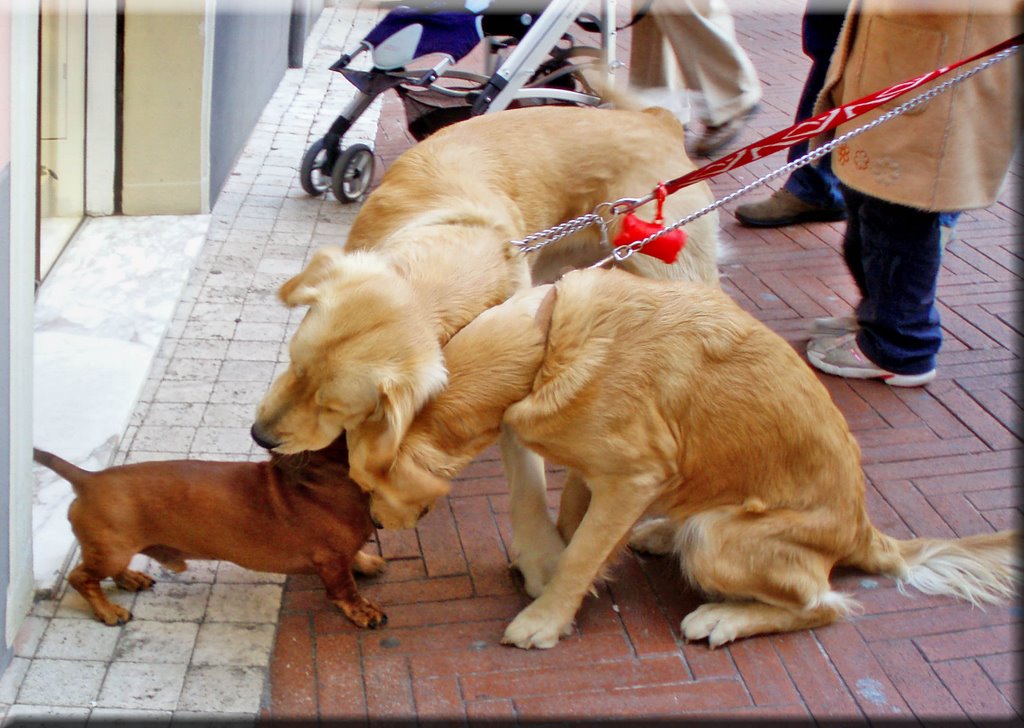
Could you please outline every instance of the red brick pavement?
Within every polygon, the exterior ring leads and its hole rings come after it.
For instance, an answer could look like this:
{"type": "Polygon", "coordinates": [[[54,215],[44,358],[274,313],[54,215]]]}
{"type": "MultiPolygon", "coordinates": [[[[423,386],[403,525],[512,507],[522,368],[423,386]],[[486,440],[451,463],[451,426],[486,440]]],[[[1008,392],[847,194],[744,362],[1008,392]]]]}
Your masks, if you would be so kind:
{"type": "MultiPolygon", "coordinates": [[[[507,568],[510,537],[506,486],[494,450],[485,453],[456,483],[446,507],[437,507],[415,531],[380,534],[380,548],[391,564],[386,576],[362,583],[366,595],[386,606],[390,622],[383,631],[358,631],[331,607],[316,579],[289,579],[277,639],[265,717],[294,718],[510,720],[595,718],[848,719],[858,722],[914,717],[927,724],[954,718],[1019,720],[1024,706],[1020,695],[1019,606],[976,609],[951,599],[900,593],[890,580],[850,572],[837,574],[834,582],[863,602],[863,614],[824,629],[749,639],[712,651],[704,643],[684,644],[678,623],[701,599],[687,588],[671,560],[624,554],[611,581],[583,604],[575,633],[550,651],[523,651],[498,644],[506,623],[529,601],[507,568]]],[[[937,382],[923,389],[898,390],[880,384],[821,377],[863,446],[870,512],[877,525],[894,536],[961,536],[1019,524],[1021,396],[1020,248],[1015,241],[1021,220],[1019,165],[1000,203],[962,216],[958,240],[948,247],[940,282],[940,303],[945,332],[937,382]]],[[[721,216],[722,236],[732,252],[722,268],[724,286],[740,303],[801,350],[809,317],[847,313],[857,296],[838,253],[842,223],[759,231],[738,226],[727,207],[721,216]]],[[[737,16],[737,28],[765,83],[765,102],[743,137],[745,143],[788,124],[806,69],[798,35],[801,4],[792,0],[778,14],[737,16]]],[[[376,145],[384,165],[411,144],[399,103],[391,97],[385,106],[376,145]]],[[[783,162],[780,155],[713,181],[722,195],[783,162]]],[[[551,504],[557,504],[560,472],[552,471],[551,504]]]]}

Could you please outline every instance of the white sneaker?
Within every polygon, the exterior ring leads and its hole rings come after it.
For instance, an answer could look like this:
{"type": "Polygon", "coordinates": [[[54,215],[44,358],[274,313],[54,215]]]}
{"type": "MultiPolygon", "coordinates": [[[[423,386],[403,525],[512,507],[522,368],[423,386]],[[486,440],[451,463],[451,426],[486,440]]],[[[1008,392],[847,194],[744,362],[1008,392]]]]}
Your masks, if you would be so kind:
{"type": "Polygon", "coordinates": [[[879,367],[868,359],[859,348],[855,333],[848,333],[841,336],[825,336],[813,339],[807,345],[808,361],[815,367],[827,373],[845,378],[864,379],[879,379],[890,386],[909,387],[921,386],[935,380],[936,369],[924,373],[911,375],[894,373],[879,367]]]}

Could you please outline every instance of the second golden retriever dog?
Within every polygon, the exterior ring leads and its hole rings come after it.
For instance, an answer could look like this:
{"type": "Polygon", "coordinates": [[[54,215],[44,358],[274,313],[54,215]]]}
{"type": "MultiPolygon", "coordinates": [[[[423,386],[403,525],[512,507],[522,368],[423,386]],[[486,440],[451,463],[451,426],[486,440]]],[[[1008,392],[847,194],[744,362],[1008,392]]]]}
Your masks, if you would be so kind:
{"type": "Polygon", "coordinates": [[[450,385],[416,417],[390,470],[371,483],[371,517],[384,528],[410,528],[449,487],[449,480],[507,426],[540,455],[580,472],[591,500],[562,510],[582,520],[565,525],[570,539],[542,593],[508,625],[502,641],[522,647],[551,647],[571,629],[575,613],[603,567],[645,515],[632,537],[634,545],[655,552],[677,551],[689,581],[715,599],[685,616],[680,629],[687,640],[708,639],[712,647],[746,636],[823,626],[847,615],[857,602],[829,586],[830,571],[839,564],[890,576],[926,592],[955,595],[977,603],[1011,596],[1020,571],[1015,559],[1017,533],[1003,532],[953,540],[927,539],[896,540],[878,531],[868,519],[859,447],[824,386],[791,346],[718,290],[701,284],[647,280],[619,271],[589,270],[569,273],[556,284],[525,291],[487,312],[461,331],[444,347],[450,385]]]}
{"type": "MultiPolygon", "coordinates": [[[[290,343],[290,365],[274,382],[258,408],[252,431],[257,443],[282,454],[317,449],[348,431],[353,477],[359,482],[390,466],[399,442],[415,413],[446,385],[446,371],[440,347],[479,313],[535,281],[551,281],[567,267],[581,267],[598,261],[610,251],[593,227],[527,256],[510,243],[590,211],[603,202],[646,195],[660,183],[695,168],[685,153],[682,127],[667,111],[546,107],[512,110],[451,125],[405,152],[390,168],[357,215],[345,246],[317,251],[303,272],[285,283],[279,293],[285,305],[310,307],[290,343]]],[[[508,437],[502,439],[502,453],[510,483],[514,557],[530,594],[538,595],[564,545],[547,512],[543,462],[508,437]]],[[[688,241],[674,264],[643,255],[634,255],[621,265],[645,277],[717,282],[717,217],[707,214],[686,227],[688,241]]],[[[665,218],[675,221],[713,201],[707,185],[697,184],[671,196],[666,204],[665,218]]],[[[653,204],[637,211],[649,220],[653,204]]],[[[572,473],[567,488],[581,487],[572,473]]],[[[613,240],[620,224],[616,221],[608,232],[613,240]]]]}

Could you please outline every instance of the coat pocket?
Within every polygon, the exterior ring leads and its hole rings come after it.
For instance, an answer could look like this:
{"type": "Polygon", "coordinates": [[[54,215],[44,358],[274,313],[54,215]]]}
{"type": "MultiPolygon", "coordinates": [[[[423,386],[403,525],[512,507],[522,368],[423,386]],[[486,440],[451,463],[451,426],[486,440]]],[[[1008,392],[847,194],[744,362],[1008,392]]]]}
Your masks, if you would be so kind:
{"type": "MultiPolygon", "coordinates": [[[[936,69],[941,65],[947,40],[946,34],[938,29],[927,27],[928,16],[908,15],[896,19],[873,15],[863,18],[858,32],[865,34],[853,69],[848,68],[843,78],[847,87],[846,100],[859,98],[936,69]]],[[[910,96],[900,98],[881,107],[886,111],[908,100],[916,93],[912,91],[910,96]]],[[[915,115],[923,113],[934,102],[929,102],[913,109],[906,114],[915,115]]]]}

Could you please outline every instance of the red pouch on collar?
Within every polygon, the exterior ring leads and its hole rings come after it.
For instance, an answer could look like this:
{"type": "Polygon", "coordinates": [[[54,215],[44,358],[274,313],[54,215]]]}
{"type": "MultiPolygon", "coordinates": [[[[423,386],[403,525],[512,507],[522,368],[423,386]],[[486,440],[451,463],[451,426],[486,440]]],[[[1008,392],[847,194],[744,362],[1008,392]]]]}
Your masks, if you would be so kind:
{"type": "MultiPolygon", "coordinates": [[[[667,194],[664,184],[659,184],[656,190],[657,210],[655,220],[651,222],[642,220],[630,212],[624,216],[621,228],[613,243],[614,247],[620,247],[642,240],[664,229],[663,222],[663,205],[667,194]]],[[[681,229],[675,229],[653,240],[641,248],[639,252],[658,258],[667,264],[674,263],[686,241],[686,233],[681,229]]]]}

